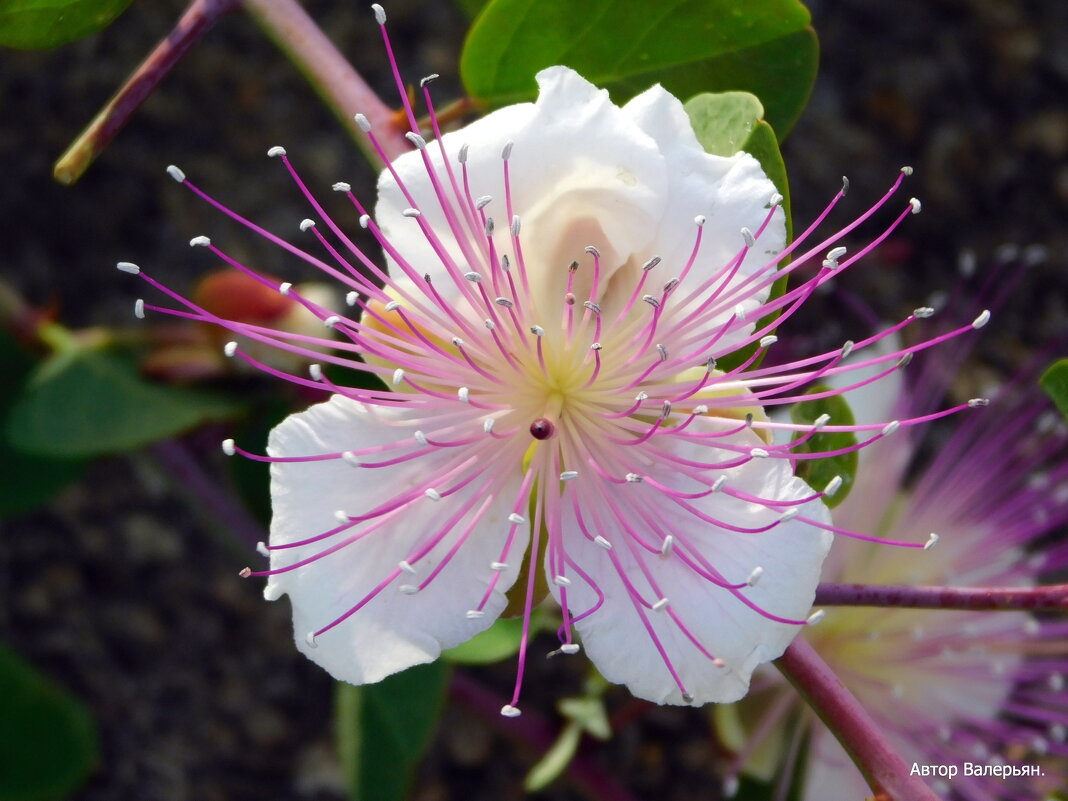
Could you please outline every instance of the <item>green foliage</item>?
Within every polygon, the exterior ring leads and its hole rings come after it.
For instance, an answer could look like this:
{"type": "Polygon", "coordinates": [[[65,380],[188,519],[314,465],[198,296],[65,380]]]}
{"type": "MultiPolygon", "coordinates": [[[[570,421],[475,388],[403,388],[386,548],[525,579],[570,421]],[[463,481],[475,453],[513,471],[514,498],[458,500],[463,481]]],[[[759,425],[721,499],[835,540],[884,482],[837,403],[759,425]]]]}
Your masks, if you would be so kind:
{"type": "Polygon", "coordinates": [[[532,76],[540,69],[561,63],[574,69],[596,85],[610,89],[616,102],[622,102],[658,82],[679,98],[705,91],[745,90],[761,98],[768,120],[781,138],[792,128],[808,99],[818,67],[818,46],[807,9],[797,0],[670,0],[654,7],[643,0],[493,0],[484,9],[469,32],[461,59],[461,77],[470,96],[494,106],[532,99],[537,90],[532,76]]]}
{"type": "MultiPolygon", "coordinates": [[[[828,507],[834,508],[847,497],[855,480],[859,454],[855,450],[847,453],[821,459],[801,460],[797,463],[796,475],[804,480],[817,491],[821,491],[836,475],[842,477],[842,486],[833,497],[824,499],[828,507]]],[[[806,401],[795,404],[791,409],[791,417],[794,423],[805,425],[812,423],[823,414],[830,415],[828,425],[854,425],[855,419],[847,402],[840,394],[825,398],[806,401]]],[[[855,445],[857,441],[855,434],[848,432],[820,432],[793,448],[793,452],[800,454],[837,450],[855,445]]],[[[828,391],[829,387],[818,385],[807,390],[806,395],[817,394],[828,391]]],[[[800,431],[793,438],[794,443],[807,435],[800,431]]]]}
{"type": "Polygon", "coordinates": [[[406,797],[415,767],[429,745],[442,711],[449,677],[449,667],[440,661],[416,666],[373,685],[360,686],[338,683],[335,706],[337,736],[341,763],[352,801],[401,801],[406,797]]]}
{"type": "Polygon", "coordinates": [[[457,5],[469,19],[474,19],[488,3],[490,0],[456,0],[457,5]]]}
{"type": "Polygon", "coordinates": [[[523,618],[500,618],[492,626],[461,645],[443,652],[441,657],[447,661],[463,664],[487,664],[499,661],[514,655],[518,651],[522,634],[523,618]]]}
{"type": "Polygon", "coordinates": [[[82,703],[41,674],[4,645],[0,644],[0,739],[4,753],[0,759],[0,797],[8,801],[56,801],[66,798],[82,784],[97,761],[98,747],[95,724],[88,710],[82,703]]]}
{"type": "Polygon", "coordinates": [[[141,378],[133,359],[118,352],[74,346],[51,355],[35,369],[14,401],[7,422],[6,434],[12,446],[29,454],[57,458],[84,458],[127,451],[191,429],[204,422],[231,419],[241,413],[243,407],[234,400],[206,392],[154,385],[141,378]]]}
{"type": "Polygon", "coordinates": [[[0,0],[0,46],[21,49],[43,49],[56,47],[89,35],[107,26],[123,12],[132,0],[0,0]]]}
{"type": "Polygon", "coordinates": [[[24,383],[31,373],[36,362],[15,340],[9,333],[0,330],[0,372],[5,378],[4,387],[0,394],[0,461],[4,466],[4,481],[0,483],[0,517],[29,510],[45,504],[57,492],[80,475],[84,467],[84,461],[47,458],[26,454],[12,447],[9,441],[6,424],[16,397],[23,391],[24,383]]]}
{"type": "Polygon", "coordinates": [[[1061,359],[1048,367],[1041,377],[1039,383],[1066,419],[1068,419],[1068,359],[1061,359]]]}
{"type": "Polygon", "coordinates": [[[562,717],[567,721],[556,740],[539,761],[529,772],[524,783],[524,789],[529,793],[537,792],[545,788],[565,771],[577,752],[583,733],[601,740],[609,740],[612,732],[603,700],[603,695],[609,684],[597,676],[590,679],[586,694],[582,696],[562,699],[558,704],[558,709],[562,717]]]}

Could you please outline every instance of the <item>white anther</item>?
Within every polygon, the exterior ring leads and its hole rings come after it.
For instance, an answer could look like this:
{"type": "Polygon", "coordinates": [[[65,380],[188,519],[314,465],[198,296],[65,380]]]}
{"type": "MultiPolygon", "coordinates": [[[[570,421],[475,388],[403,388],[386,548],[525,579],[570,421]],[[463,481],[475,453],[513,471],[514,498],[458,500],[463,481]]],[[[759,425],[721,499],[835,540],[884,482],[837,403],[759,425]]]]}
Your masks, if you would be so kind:
{"type": "Polygon", "coordinates": [[[647,272],[652,269],[656,267],[663,259],[659,256],[654,256],[644,263],[642,269],[647,272]]]}
{"type": "Polygon", "coordinates": [[[350,192],[352,188],[350,183],[346,182],[342,182],[338,181],[340,182],[335,182],[332,186],[333,191],[346,192],[350,192]]]}
{"type": "Polygon", "coordinates": [[[475,200],[475,205],[477,210],[481,210],[491,202],[492,202],[493,198],[491,195],[484,195],[475,200]]]}
{"type": "Polygon", "coordinates": [[[847,248],[844,246],[839,246],[831,249],[826,255],[826,259],[836,262],[847,253],[847,248]]]}
{"type": "Polygon", "coordinates": [[[782,194],[777,193],[773,193],[769,200],[769,206],[774,207],[778,206],[782,203],[784,199],[782,194]]]}
{"type": "Polygon", "coordinates": [[[892,434],[897,431],[900,426],[900,421],[894,420],[886,424],[883,428],[881,432],[882,436],[888,436],[892,434]]]}
{"type": "Polygon", "coordinates": [[[750,229],[746,227],[742,227],[740,230],[746,248],[751,248],[755,246],[755,239],[750,229]]]}
{"type": "Polygon", "coordinates": [[[895,366],[897,368],[905,368],[910,364],[915,354],[911,351],[904,354],[898,361],[895,366]]]}
{"type": "Polygon", "coordinates": [[[424,137],[417,133],[409,131],[405,133],[405,138],[415,146],[419,150],[425,149],[427,143],[424,137]]]}
{"type": "Polygon", "coordinates": [[[202,235],[191,238],[188,245],[191,247],[208,247],[211,245],[211,241],[209,237],[202,235]]]}
{"type": "Polygon", "coordinates": [[[638,393],[635,397],[635,401],[641,403],[649,399],[649,395],[643,391],[638,393]]]}
{"type": "Polygon", "coordinates": [[[351,466],[356,467],[362,466],[355,453],[349,450],[342,452],[341,456],[344,461],[351,466]]]}
{"type": "Polygon", "coordinates": [[[504,562],[494,561],[489,564],[492,571],[498,572],[502,572],[508,568],[508,564],[504,562]]]}
{"type": "Polygon", "coordinates": [[[931,307],[919,307],[913,311],[913,317],[920,319],[925,319],[930,317],[935,313],[935,309],[931,307]]]}
{"type": "Polygon", "coordinates": [[[371,220],[370,215],[366,214],[362,214],[359,219],[359,224],[363,229],[367,229],[371,220]]]}
{"type": "Polygon", "coordinates": [[[419,445],[424,447],[428,445],[428,440],[424,432],[420,430],[416,430],[413,434],[413,437],[419,445]]]}
{"type": "Polygon", "coordinates": [[[850,183],[848,177],[842,175],[842,186],[840,192],[843,197],[847,194],[850,186],[850,183]]]}
{"type": "Polygon", "coordinates": [[[697,215],[694,219],[695,224],[700,227],[704,226],[706,222],[706,217],[703,215],[697,215]]]}
{"type": "Polygon", "coordinates": [[[921,210],[922,206],[920,201],[916,198],[909,198],[909,204],[911,207],[911,214],[918,214],[921,210]]]}
{"type": "Polygon", "coordinates": [[[417,585],[406,584],[398,585],[398,589],[402,594],[413,595],[418,593],[419,589],[417,585]]]}
{"type": "Polygon", "coordinates": [[[398,564],[398,566],[402,571],[411,575],[415,575],[416,571],[414,567],[406,560],[401,560],[398,564]]]}
{"type": "Polygon", "coordinates": [[[523,516],[514,512],[509,514],[508,519],[511,523],[518,525],[526,523],[527,519],[523,516]]]}
{"type": "Polygon", "coordinates": [[[595,342],[590,345],[590,350],[599,351],[603,349],[603,344],[599,342],[595,342]]]}
{"type": "Polygon", "coordinates": [[[597,535],[594,539],[595,544],[606,550],[612,550],[612,545],[607,539],[600,535],[597,535]]]}
{"type": "Polygon", "coordinates": [[[675,289],[678,285],[680,283],[679,278],[675,277],[666,282],[663,287],[663,291],[665,295],[669,293],[675,289]]]}
{"type": "Polygon", "coordinates": [[[900,171],[903,175],[907,176],[911,176],[913,173],[913,167],[906,165],[901,167],[900,171]]]}
{"type": "Polygon", "coordinates": [[[521,228],[521,223],[519,215],[513,215],[510,226],[510,232],[513,237],[518,238],[520,234],[521,228]]]}
{"type": "Polygon", "coordinates": [[[470,391],[468,387],[460,387],[457,392],[457,397],[460,402],[465,403],[469,403],[470,391]]]}
{"type": "Polygon", "coordinates": [[[318,647],[317,644],[316,634],[313,632],[308,632],[305,636],[305,641],[308,646],[313,649],[318,647]]]}
{"type": "Polygon", "coordinates": [[[424,491],[424,495],[428,498],[434,501],[440,501],[442,497],[440,493],[436,489],[432,488],[428,488],[424,491]]]}
{"type": "Polygon", "coordinates": [[[595,258],[600,258],[601,256],[600,250],[596,247],[592,245],[584,247],[584,251],[595,258]]]}
{"type": "Polygon", "coordinates": [[[643,483],[643,477],[636,473],[626,473],[625,479],[627,483],[643,483]]]}
{"type": "Polygon", "coordinates": [[[121,261],[116,264],[116,268],[120,271],[137,276],[140,272],[139,266],[130,262],[121,261]]]}
{"type": "Polygon", "coordinates": [[[135,318],[140,319],[145,319],[145,305],[143,299],[136,299],[134,309],[134,314],[135,318]]]}
{"type": "Polygon", "coordinates": [[[392,378],[392,384],[395,386],[399,385],[403,380],[405,376],[405,370],[402,368],[396,368],[393,373],[392,378]]]}
{"type": "Polygon", "coordinates": [[[454,336],[451,341],[454,346],[458,348],[462,349],[465,343],[463,339],[457,336],[454,336]]]}
{"type": "Polygon", "coordinates": [[[531,333],[541,338],[544,334],[544,329],[539,325],[534,325],[530,327],[531,333]]]}
{"type": "Polygon", "coordinates": [[[655,344],[655,348],[659,354],[660,360],[666,362],[668,359],[668,351],[666,347],[662,344],[655,344]]]}
{"type": "Polygon", "coordinates": [[[221,448],[224,454],[228,456],[235,456],[236,448],[234,439],[230,438],[222,441],[221,448]]]}
{"type": "Polygon", "coordinates": [[[574,480],[578,478],[578,472],[573,470],[561,472],[559,477],[560,481],[569,481],[574,480]]]}
{"type": "Polygon", "coordinates": [[[521,710],[510,704],[506,704],[501,708],[500,715],[511,718],[518,717],[521,715],[521,710]]]}
{"type": "Polygon", "coordinates": [[[343,510],[336,510],[334,513],[334,517],[337,522],[342,524],[346,524],[350,522],[350,518],[347,512],[343,510]]]}
{"type": "Polygon", "coordinates": [[[975,398],[968,400],[968,406],[972,408],[989,406],[990,401],[988,398],[975,398]]]}
{"type": "Polygon", "coordinates": [[[564,654],[573,655],[579,652],[580,646],[576,643],[567,643],[562,645],[559,650],[564,654]]]}
{"type": "Polygon", "coordinates": [[[417,209],[413,208],[407,208],[402,211],[402,216],[409,218],[417,218],[421,216],[421,212],[417,209]]]}
{"type": "Polygon", "coordinates": [[[361,113],[354,114],[354,120],[363,132],[370,132],[372,126],[367,117],[361,113]]]}
{"type": "Polygon", "coordinates": [[[830,270],[835,270],[840,266],[837,261],[835,261],[828,259],[823,260],[821,265],[823,269],[830,270]]]}
{"type": "Polygon", "coordinates": [[[592,301],[587,300],[583,304],[584,308],[596,314],[601,314],[601,307],[597,304],[592,301]]]}
{"type": "Polygon", "coordinates": [[[938,542],[940,538],[937,533],[931,532],[927,541],[923,547],[924,550],[928,550],[934,547],[938,542]]]}
{"type": "Polygon", "coordinates": [[[323,371],[321,365],[317,363],[309,364],[309,374],[313,381],[319,382],[323,380],[323,371]]]}
{"type": "Polygon", "coordinates": [[[465,143],[466,144],[462,145],[458,153],[458,162],[462,164],[466,163],[468,159],[469,145],[465,143]]]}
{"type": "Polygon", "coordinates": [[[807,625],[815,625],[824,619],[826,614],[823,608],[815,611],[808,617],[806,621],[807,625]]]}
{"type": "Polygon", "coordinates": [[[262,541],[258,541],[256,545],[256,550],[259,555],[266,557],[270,557],[270,550],[266,544],[262,541]]]}
{"type": "Polygon", "coordinates": [[[500,266],[502,271],[507,273],[510,269],[510,262],[509,258],[507,254],[503,254],[501,257],[500,266]]]}
{"type": "Polygon", "coordinates": [[[229,341],[224,345],[223,350],[225,356],[232,358],[235,354],[238,348],[238,343],[235,341],[229,341]]]}
{"type": "Polygon", "coordinates": [[[667,534],[664,539],[661,546],[660,553],[661,557],[669,557],[673,551],[674,545],[674,539],[673,535],[667,534]]]}
{"type": "Polygon", "coordinates": [[[687,692],[683,692],[681,698],[686,703],[691,703],[694,701],[694,697],[691,693],[687,692]]]}
{"type": "Polygon", "coordinates": [[[779,522],[787,522],[794,519],[800,514],[800,509],[794,507],[789,509],[785,512],[779,517],[779,522]]]}
{"type": "Polygon", "coordinates": [[[831,418],[829,414],[825,413],[817,417],[812,426],[812,431],[818,431],[828,424],[831,418]]]}
{"type": "Polygon", "coordinates": [[[484,433],[489,434],[492,432],[495,424],[495,418],[486,418],[483,423],[483,427],[484,433]]]}
{"type": "Polygon", "coordinates": [[[672,409],[672,405],[669,400],[665,400],[662,404],[661,412],[660,417],[662,420],[668,418],[671,413],[672,409]]]}
{"type": "Polygon", "coordinates": [[[570,579],[565,576],[561,575],[553,576],[553,583],[557,586],[571,586],[572,583],[570,579]]]}
{"type": "Polygon", "coordinates": [[[713,483],[710,487],[710,491],[714,493],[720,491],[723,486],[727,480],[727,476],[724,474],[718,477],[713,483]]]}
{"type": "Polygon", "coordinates": [[[501,156],[502,160],[507,161],[510,157],[514,144],[512,141],[508,141],[502,149],[501,156]]]}
{"type": "Polygon", "coordinates": [[[488,318],[484,320],[484,324],[487,330],[491,331],[495,330],[496,325],[492,320],[488,318]]]}
{"type": "Polygon", "coordinates": [[[286,151],[284,147],[280,146],[272,146],[267,152],[268,157],[274,158],[279,157],[286,155],[286,151]]]}
{"type": "Polygon", "coordinates": [[[653,603],[651,607],[653,611],[659,612],[666,608],[670,602],[667,597],[663,597],[653,603]]]}
{"type": "Polygon", "coordinates": [[[186,181],[186,173],[175,165],[168,165],[166,169],[167,174],[174,180],[179,183],[186,181]]]}
{"type": "Polygon", "coordinates": [[[420,79],[420,88],[424,88],[430,83],[440,77],[440,75],[435,73],[426,76],[420,79]]]}
{"type": "Polygon", "coordinates": [[[989,310],[984,310],[972,323],[972,329],[979,329],[986,325],[989,322],[991,315],[989,310]]]}
{"type": "Polygon", "coordinates": [[[282,282],[279,286],[278,290],[280,294],[284,296],[288,296],[293,286],[292,282],[282,282]]]}
{"type": "Polygon", "coordinates": [[[735,317],[740,321],[745,321],[746,317],[746,312],[745,308],[743,304],[740,303],[735,306],[734,313],[735,317]]]}
{"type": "Polygon", "coordinates": [[[342,318],[338,315],[331,315],[323,320],[324,326],[328,328],[333,328],[340,322],[342,318]]]}
{"type": "Polygon", "coordinates": [[[646,294],[642,296],[642,300],[655,308],[659,308],[661,304],[659,300],[653,295],[646,294]]]}
{"type": "Polygon", "coordinates": [[[487,217],[484,227],[484,232],[487,238],[492,238],[495,232],[495,223],[493,217],[487,217]]]}
{"type": "Polygon", "coordinates": [[[853,340],[847,340],[843,345],[840,352],[840,359],[844,360],[847,359],[852,352],[854,348],[855,344],[853,340]]]}
{"type": "Polygon", "coordinates": [[[756,458],[768,458],[770,454],[766,449],[762,448],[752,448],[749,452],[750,456],[756,458]]]}
{"type": "Polygon", "coordinates": [[[246,578],[250,577],[252,573],[251,568],[247,566],[243,568],[238,572],[239,577],[246,578]]]}
{"type": "Polygon", "coordinates": [[[392,300],[385,305],[385,311],[390,312],[394,311],[402,306],[401,302],[397,300],[392,300]]]}
{"type": "Polygon", "coordinates": [[[315,221],[309,218],[304,218],[306,219],[302,220],[299,226],[301,232],[307,232],[311,228],[315,227],[316,223],[315,221]]]}
{"type": "Polygon", "coordinates": [[[747,579],[747,585],[751,587],[756,585],[765,572],[763,566],[757,566],[752,570],[747,579]]]}
{"type": "Polygon", "coordinates": [[[701,404],[693,408],[692,414],[695,416],[699,416],[707,414],[709,410],[708,406],[704,404],[701,404]]]}
{"type": "Polygon", "coordinates": [[[765,348],[769,347],[777,342],[777,336],[773,335],[766,335],[759,340],[760,347],[765,348]]]}
{"type": "Polygon", "coordinates": [[[472,271],[464,274],[464,278],[469,281],[473,283],[481,283],[482,279],[480,275],[476,272],[472,271]]]}
{"type": "Polygon", "coordinates": [[[484,617],[484,610],[479,610],[473,609],[466,611],[465,615],[467,619],[478,619],[484,617]]]}

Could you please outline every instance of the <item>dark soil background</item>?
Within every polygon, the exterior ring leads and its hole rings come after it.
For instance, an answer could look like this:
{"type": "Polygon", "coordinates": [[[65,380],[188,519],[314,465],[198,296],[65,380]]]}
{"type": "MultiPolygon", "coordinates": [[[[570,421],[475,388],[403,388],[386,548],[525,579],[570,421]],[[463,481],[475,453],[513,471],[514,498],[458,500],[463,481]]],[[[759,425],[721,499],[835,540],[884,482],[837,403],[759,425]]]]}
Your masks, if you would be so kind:
{"type": "MultiPolygon", "coordinates": [[[[155,452],[98,461],[47,509],[3,521],[0,536],[0,638],[92,707],[102,735],[102,763],[77,798],[83,801],[239,801],[268,798],[336,800],[344,796],[331,741],[331,681],[293,648],[287,603],[264,604],[256,587],[235,577],[250,557],[182,488],[155,452]]],[[[905,163],[917,169],[906,192],[922,198],[925,210],[847,283],[882,315],[895,318],[955,283],[961,254],[972,254],[980,273],[1030,247],[1030,271],[979,350],[982,377],[1003,372],[1035,348],[1066,334],[1068,214],[1068,5],[1061,0],[835,0],[810,3],[825,55],[812,102],[785,146],[797,222],[811,220],[849,175],[853,211],[882,193],[905,163]]],[[[35,305],[54,306],[67,325],[132,325],[131,307],[142,288],[113,269],[117,259],[132,260],[186,289],[207,266],[185,247],[189,237],[218,229],[218,218],[163,175],[164,165],[176,162],[195,180],[274,230],[295,230],[304,208],[279,165],[265,158],[267,147],[283,143],[318,187],[340,179],[368,188],[374,177],[340,128],[291,67],[250,21],[237,14],[223,21],[194,49],[77,186],[65,189],[51,182],[51,163],[180,14],[182,3],[141,0],[105,33],[50,53],[0,53],[0,209],[6,222],[0,255],[1,276],[35,305]]],[[[641,799],[717,798],[707,725],[702,712],[631,705],[622,691],[610,696],[613,710],[638,721],[587,755],[641,799]]],[[[500,735],[501,721],[453,702],[414,787],[418,801],[510,799],[522,796],[522,777],[537,756],[500,735]]],[[[408,79],[439,72],[438,98],[452,97],[465,20],[448,2],[390,1],[391,30],[408,79]]],[[[361,4],[313,1],[307,9],[375,87],[392,96],[376,26],[361,4]]],[[[524,708],[552,719],[554,698],[581,685],[579,672],[533,658],[524,708]]],[[[278,254],[238,236],[229,244],[273,273],[282,272],[278,254]]],[[[513,665],[467,674],[496,693],[509,687],[513,665]]],[[[816,308],[800,326],[840,339],[845,326],[816,308]]],[[[210,471],[217,468],[214,432],[202,451],[198,440],[182,445],[210,471]]],[[[582,797],[566,780],[542,794],[553,801],[582,797]]]]}

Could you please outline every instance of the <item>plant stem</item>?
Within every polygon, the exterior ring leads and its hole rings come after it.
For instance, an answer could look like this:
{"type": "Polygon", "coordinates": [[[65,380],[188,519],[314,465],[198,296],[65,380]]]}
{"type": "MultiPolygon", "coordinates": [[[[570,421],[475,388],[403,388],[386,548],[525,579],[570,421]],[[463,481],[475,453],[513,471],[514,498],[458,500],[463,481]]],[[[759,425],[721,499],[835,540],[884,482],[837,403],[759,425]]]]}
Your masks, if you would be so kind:
{"type": "Polygon", "coordinates": [[[218,19],[236,7],[238,0],[193,0],[174,28],[139,66],[54,164],[53,177],[59,184],[70,185],[75,183],[147,98],[186,53],[218,19]]]}
{"type": "MultiPolygon", "coordinates": [[[[500,715],[500,709],[507,699],[493,693],[459,671],[454,671],[450,689],[452,697],[504,734],[521,742],[543,755],[556,741],[557,732],[544,718],[533,712],[525,710],[520,718],[505,718],[500,715]]],[[[612,775],[583,753],[581,745],[579,751],[569,764],[566,772],[590,797],[602,801],[637,801],[633,795],[612,775]]]]}
{"type": "Polygon", "coordinates": [[[360,112],[368,118],[385,153],[391,160],[410,148],[393,110],[382,101],[295,0],[241,0],[243,6],[301,72],[354,137],[356,143],[376,168],[381,166],[378,157],[353,119],[355,113],[360,112]]]}
{"type": "Polygon", "coordinates": [[[824,583],[817,588],[815,605],[841,605],[976,610],[1068,610],[1068,584],[1028,587],[959,588],[932,586],[837,584],[824,583]]]}
{"type": "Polygon", "coordinates": [[[863,773],[873,791],[895,801],[940,801],[931,789],[918,778],[910,775],[910,769],[885,740],[877,724],[809,644],[802,637],[796,637],[783,656],[774,663],[805,699],[837,738],[863,773]]]}

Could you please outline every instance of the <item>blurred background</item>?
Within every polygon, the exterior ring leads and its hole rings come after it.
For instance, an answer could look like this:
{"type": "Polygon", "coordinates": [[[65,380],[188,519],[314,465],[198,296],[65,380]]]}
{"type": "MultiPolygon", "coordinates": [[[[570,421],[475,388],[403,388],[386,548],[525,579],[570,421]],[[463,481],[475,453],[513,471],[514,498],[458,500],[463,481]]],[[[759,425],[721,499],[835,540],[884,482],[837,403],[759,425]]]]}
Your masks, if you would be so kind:
{"type": "MultiPolygon", "coordinates": [[[[328,801],[345,797],[332,740],[332,681],[293,648],[288,603],[264,604],[257,586],[236,576],[251,557],[234,524],[189,491],[198,476],[229,494],[217,442],[234,432],[223,424],[166,447],[93,461],[46,506],[0,519],[0,639],[88,706],[101,738],[98,766],[75,798],[86,801],[211,801],[276,798],[328,801]]],[[[904,192],[925,204],[866,265],[841,281],[879,316],[895,319],[961,282],[960,265],[975,265],[975,287],[1000,263],[1003,276],[1027,270],[962,377],[965,398],[1068,329],[1068,6],[1060,0],[901,0],[809,2],[824,55],[811,103],[784,145],[797,225],[804,227],[850,176],[850,210],[858,211],[880,195],[906,163],[916,169],[904,192]]],[[[219,216],[164,176],[164,166],[178,163],[194,181],[270,229],[294,233],[305,207],[280,165],[264,156],[270,145],[284,145],[314,187],[348,180],[364,198],[372,198],[374,176],[339,125],[277,49],[240,13],[226,18],[192,50],[78,184],[67,189],[51,181],[51,164],[181,14],[182,2],[137,2],[103,33],[50,52],[0,52],[0,208],[7,221],[0,251],[0,277],[34,307],[48,310],[69,327],[137,328],[130,312],[142,286],[115,271],[115,261],[132,260],[187,294],[212,263],[187,247],[189,237],[226,231],[219,216]]],[[[587,757],[643,799],[716,798],[707,717],[699,711],[651,707],[620,692],[608,696],[619,731],[609,743],[584,746],[587,757]]],[[[454,700],[412,788],[417,801],[510,799],[523,796],[522,778],[540,754],[503,736],[498,717],[454,700]]],[[[449,1],[390,0],[390,30],[407,79],[440,72],[437,98],[458,97],[457,60],[468,20],[449,1]]],[[[371,12],[358,4],[308,0],[307,10],[385,99],[394,94],[371,12]]],[[[583,660],[530,660],[524,707],[552,720],[555,699],[582,686],[583,660]]],[[[794,329],[833,342],[868,330],[865,321],[814,303],[794,329]]],[[[277,251],[245,234],[226,240],[234,254],[272,273],[299,280],[277,251]]],[[[510,661],[464,672],[489,694],[509,689],[515,665],[510,661]]],[[[564,779],[541,794],[555,801],[585,796],[564,779]]]]}

